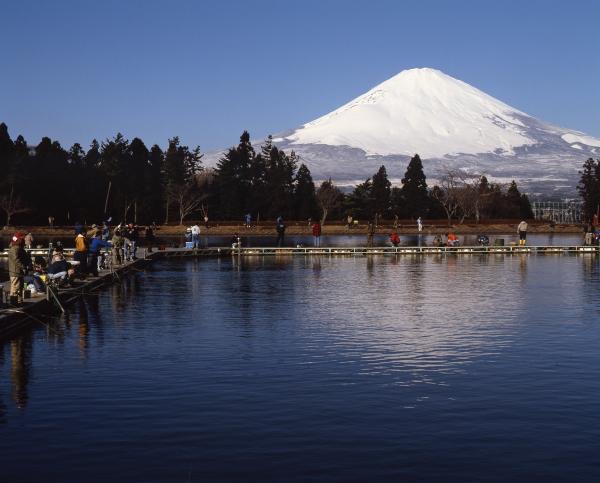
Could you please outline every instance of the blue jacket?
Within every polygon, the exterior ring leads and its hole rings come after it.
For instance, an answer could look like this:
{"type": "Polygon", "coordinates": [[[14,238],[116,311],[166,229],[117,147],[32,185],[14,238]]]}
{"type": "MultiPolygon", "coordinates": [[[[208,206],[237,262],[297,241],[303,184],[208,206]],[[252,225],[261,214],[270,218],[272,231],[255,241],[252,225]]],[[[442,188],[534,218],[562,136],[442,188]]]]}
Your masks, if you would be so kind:
{"type": "Polygon", "coordinates": [[[89,248],[90,253],[94,254],[98,254],[101,248],[107,247],[111,246],[110,242],[103,240],[100,238],[94,237],[90,243],[89,248]]]}

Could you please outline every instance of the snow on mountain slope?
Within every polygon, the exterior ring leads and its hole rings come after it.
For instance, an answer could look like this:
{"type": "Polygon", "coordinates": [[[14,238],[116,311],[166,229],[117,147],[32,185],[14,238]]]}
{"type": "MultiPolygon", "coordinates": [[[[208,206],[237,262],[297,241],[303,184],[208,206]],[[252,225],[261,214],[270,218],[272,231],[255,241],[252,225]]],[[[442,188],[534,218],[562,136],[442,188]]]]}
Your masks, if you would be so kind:
{"type": "MultiPolygon", "coordinates": [[[[434,179],[450,168],[486,175],[494,181],[515,179],[530,192],[560,191],[564,194],[574,194],[579,170],[587,157],[600,157],[600,140],[586,134],[545,123],[496,99],[468,84],[434,69],[423,68],[403,71],[334,111],[296,129],[274,136],[274,141],[278,147],[287,151],[294,150],[309,167],[315,179],[320,180],[330,177],[341,185],[353,184],[373,175],[381,164],[385,164],[390,178],[397,183],[402,178],[409,158],[417,152],[422,158],[426,175],[434,179]]],[[[216,154],[205,159],[217,158],[216,154]]]]}
{"type": "Polygon", "coordinates": [[[535,144],[536,140],[527,136],[525,127],[521,119],[528,116],[465,83],[434,69],[413,69],[404,71],[336,110],[301,127],[285,138],[291,144],[319,144],[356,147],[363,150],[368,155],[412,154],[418,153],[425,158],[434,158],[457,153],[473,154],[487,152],[501,152],[514,155],[514,147],[535,144]]]}

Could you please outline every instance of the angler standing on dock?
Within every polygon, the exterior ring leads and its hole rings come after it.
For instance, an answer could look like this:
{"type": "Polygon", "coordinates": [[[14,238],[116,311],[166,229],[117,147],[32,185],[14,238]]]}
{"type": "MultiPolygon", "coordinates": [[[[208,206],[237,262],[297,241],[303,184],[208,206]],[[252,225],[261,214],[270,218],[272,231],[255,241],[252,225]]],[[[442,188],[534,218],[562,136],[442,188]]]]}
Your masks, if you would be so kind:
{"type": "Polygon", "coordinates": [[[367,247],[373,247],[373,242],[375,230],[375,224],[371,221],[368,222],[367,232],[368,230],[367,237],[367,247]]]}
{"type": "Polygon", "coordinates": [[[200,248],[200,228],[198,224],[196,223],[191,227],[192,245],[192,249],[196,249],[200,248]]]}
{"type": "Polygon", "coordinates": [[[83,225],[80,232],[77,235],[75,239],[75,251],[73,257],[74,261],[79,262],[79,264],[77,268],[80,276],[84,277],[87,273],[87,251],[88,253],[87,241],[85,237],[82,232],[83,230],[83,225]]]}
{"type": "Polygon", "coordinates": [[[284,243],[284,238],[286,226],[283,222],[283,219],[280,215],[277,219],[276,223],[276,227],[277,235],[276,244],[278,247],[282,247],[284,243]]]}
{"type": "Polygon", "coordinates": [[[126,253],[125,258],[130,261],[136,260],[137,247],[138,239],[138,230],[137,226],[132,223],[129,223],[126,228],[126,232],[125,237],[126,237],[125,244],[126,253]]]}
{"type": "Polygon", "coordinates": [[[88,263],[89,269],[93,276],[97,277],[99,276],[98,271],[99,269],[98,264],[100,252],[102,248],[107,248],[111,246],[110,242],[106,241],[102,239],[102,234],[99,229],[95,234],[90,244],[89,251],[88,263]]]}
{"type": "Polygon", "coordinates": [[[25,271],[30,261],[24,248],[24,234],[18,231],[12,238],[9,251],[8,264],[8,268],[10,280],[10,297],[17,297],[17,301],[21,301],[22,297],[24,277],[25,271]]]}
{"type": "Polygon", "coordinates": [[[315,248],[316,247],[320,247],[321,227],[320,221],[316,221],[312,226],[312,231],[314,243],[315,248]]]}
{"type": "Polygon", "coordinates": [[[527,222],[523,220],[519,224],[517,228],[517,232],[519,236],[519,245],[522,246],[526,245],[526,238],[527,234],[528,226],[527,222]]]}
{"type": "Polygon", "coordinates": [[[122,235],[121,230],[117,227],[114,232],[112,240],[112,262],[113,266],[121,265],[123,261],[123,253],[124,239],[122,235]]]}

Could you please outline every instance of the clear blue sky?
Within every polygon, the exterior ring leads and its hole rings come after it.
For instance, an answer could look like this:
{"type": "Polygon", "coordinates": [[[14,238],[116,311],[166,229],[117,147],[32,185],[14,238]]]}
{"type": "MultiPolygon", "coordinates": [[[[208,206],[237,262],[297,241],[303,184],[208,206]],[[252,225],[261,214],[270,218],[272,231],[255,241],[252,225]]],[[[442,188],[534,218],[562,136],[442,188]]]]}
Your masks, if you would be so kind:
{"type": "Polygon", "coordinates": [[[148,1],[51,1],[1,1],[0,121],[6,122],[13,138],[20,133],[33,145],[45,134],[67,147],[77,141],[86,147],[94,136],[101,140],[120,131],[130,139],[138,135],[149,145],[156,143],[165,146],[167,138],[178,134],[185,144],[201,146],[203,152],[236,144],[242,130],[248,129],[254,139],[292,128],[326,113],[404,69],[415,67],[434,67],[467,82],[521,110],[549,122],[600,137],[600,2],[594,0],[448,1],[325,1],[148,1]]]}

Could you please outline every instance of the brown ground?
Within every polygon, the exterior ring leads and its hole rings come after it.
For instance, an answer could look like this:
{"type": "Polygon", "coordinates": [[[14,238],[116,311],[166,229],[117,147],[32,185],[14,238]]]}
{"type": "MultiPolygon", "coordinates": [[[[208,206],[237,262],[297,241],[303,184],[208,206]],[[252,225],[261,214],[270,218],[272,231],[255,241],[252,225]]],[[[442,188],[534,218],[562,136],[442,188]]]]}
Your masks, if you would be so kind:
{"type": "MultiPolygon", "coordinates": [[[[479,224],[469,223],[448,227],[446,221],[437,220],[432,222],[426,221],[423,228],[423,234],[442,234],[452,231],[458,234],[516,234],[518,221],[504,221],[492,223],[483,222],[479,224]]],[[[244,236],[270,236],[275,234],[274,222],[262,222],[249,228],[245,228],[242,223],[228,222],[215,222],[210,224],[208,231],[200,224],[202,235],[213,235],[230,236],[237,232],[244,236]]],[[[54,227],[42,226],[19,226],[17,227],[4,227],[0,232],[0,236],[9,237],[16,231],[30,232],[36,237],[68,237],[73,235],[73,226],[54,227]]],[[[529,233],[582,233],[582,226],[575,224],[557,224],[552,226],[546,222],[529,222],[529,233]]],[[[349,229],[344,225],[338,222],[324,224],[322,228],[322,235],[365,235],[367,231],[367,225],[362,223],[349,229]]],[[[307,222],[293,222],[287,222],[286,235],[311,235],[312,231],[307,222]]],[[[184,234],[185,227],[174,225],[159,225],[155,236],[179,236],[184,234]]],[[[416,224],[412,222],[403,222],[398,225],[398,234],[417,234],[416,224]]],[[[393,222],[387,220],[378,226],[376,232],[380,234],[389,234],[393,229],[393,222]]]]}

